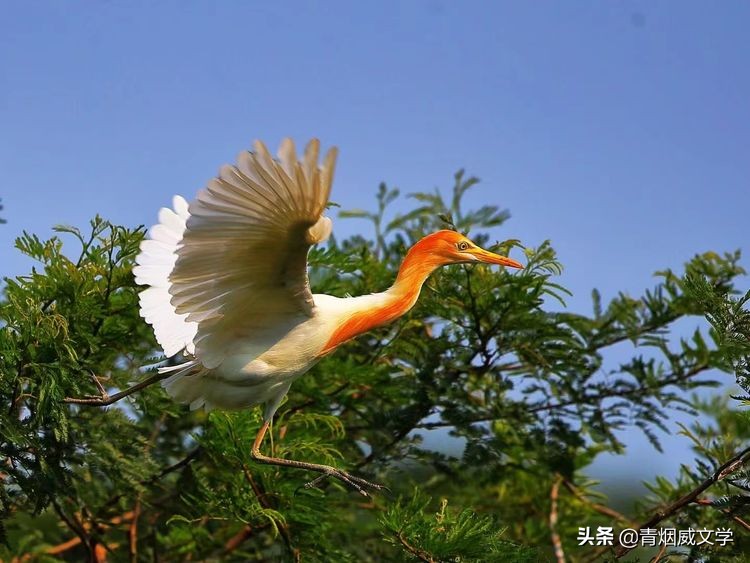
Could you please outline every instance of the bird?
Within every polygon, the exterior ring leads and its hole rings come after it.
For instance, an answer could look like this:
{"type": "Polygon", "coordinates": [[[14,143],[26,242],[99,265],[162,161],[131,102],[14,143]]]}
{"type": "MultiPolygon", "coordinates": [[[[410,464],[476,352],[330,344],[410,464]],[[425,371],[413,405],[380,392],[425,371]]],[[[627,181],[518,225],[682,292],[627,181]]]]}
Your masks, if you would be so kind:
{"type": "Polygon", "coordinates": [[[255,462],[308,470],[320,474],[306,486],[313,486],[332,476],[368,497],[368,490],[385,488],[332,466],[270,456],[260,450],[274,415],[293,382],[346,342],[374,328],[394,321],[412,309],[428,276],[439,267],[453,264],[482,263],[523,269],[521,262],[483,249],[455,230],[441,230],[421,238],[407,252],[392,286],[379,293],[345,298],[312,293],[308,277],[307,256],[310,248],[327,240],[332,231],[332,221],[326,214],[338,152],[334,146],[320,159],[320,141],[312,139],[298,158],[293,140],[283,139],[275,159],[261,141],[254,141],[252,150],[241,151],[234,166],[225,165],[190,204],[182,196],[174,196],[171,208],[161,208],[156,223],[141,244],[134,269],[135,281],[146,288],[139,295],[140,315],[151,325],[165,356],[181,358],[175,365],[159,368],[163,387],[174,400],[196,408],[234,410],[263,405],[262,423],[251,445],[251,457],[255,462]]]}

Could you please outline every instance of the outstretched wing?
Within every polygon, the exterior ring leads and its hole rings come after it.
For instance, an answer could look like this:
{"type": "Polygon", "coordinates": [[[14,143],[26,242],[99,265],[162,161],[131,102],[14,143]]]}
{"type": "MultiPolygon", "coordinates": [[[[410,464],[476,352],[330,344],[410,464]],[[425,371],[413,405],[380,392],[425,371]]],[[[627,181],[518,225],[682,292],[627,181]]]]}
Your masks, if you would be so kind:
{"type": "Polygon", "coordinates": [[[307,253],[312,245],[325,240],[331,232],[331,221],[323,215],[329,197],[337,152],[335,148],[329,150],[319,167],[319,142],[313,139],[307,146],[302,160],[298,162],[292,141],[286,138],[281,145],[276,161],[261,142],[255,142],[254,151],[240,153],[237,166],[225,166],[189,206],[189,216],[177,253],[177,260],[169,276],[171,301],[178,315],[186,314],[185,321],[197,323],[197,332],[194,338],[195,356],[205,367],[212,368],[220,364],[234,343],[242,341],[252,344],[254,338],[262,348],[269,334],[282,334],[293,321],[303,315],[311,315],[314,304],[307,277],[307,253]]]}

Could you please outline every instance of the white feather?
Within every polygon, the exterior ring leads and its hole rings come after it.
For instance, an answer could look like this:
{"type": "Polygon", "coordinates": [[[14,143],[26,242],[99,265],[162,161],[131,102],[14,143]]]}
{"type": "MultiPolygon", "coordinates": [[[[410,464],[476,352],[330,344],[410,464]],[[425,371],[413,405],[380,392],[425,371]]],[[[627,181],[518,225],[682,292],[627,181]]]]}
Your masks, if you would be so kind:
{"type": "Polygon", "coordinates": [[[322,215],[328,202],[337,150],[331,149],[319,167],[319,142],[310,141],[301,160],[297,159],[292,141],[283,140],[277,162],[262,143],[256,141],[253,153],[240,153],[237,167],[224,166],[190,204],[176,195],[172,208],[159,211],[159,223],[149,230],[150,239],[143,242],[134,271],[137,283],[150,286],[140,295],[141,315],[153,326],[157,340],[168,357],[184,350],[192,356],[189,361],[176,367],[163,385],[174,398],[195,408],[239,408],[266,402],[271,416],[292,381],[313,365],[336,326],[330,318],[319,315],[307,279],[306,256],[309,246],[323,241],[331,234],[331,220],[322,215]]]}
{"type": "Polygon", "coordinates": [[[197,330],[197,324],[186,320],[187,314],[177,314],[174,306],[170,303],[171,297],[168,290],[170,286],[169,276],[177,259],[177,250],[184,231],[187,214],[187,202],[179,195],[173,199],[174,211],[163,207],[159,213],[160,223],[154,226],[149,232],[151,239],[144,240],[141,244],[141,251],[136,260],[137,265],[133,270],[137,284],[152,286],[140,293],[141,316],[153,326],[156,338],[167,356],[173,356],[184,350],[191,354],[194,352],[193,340],[197,330]]]}

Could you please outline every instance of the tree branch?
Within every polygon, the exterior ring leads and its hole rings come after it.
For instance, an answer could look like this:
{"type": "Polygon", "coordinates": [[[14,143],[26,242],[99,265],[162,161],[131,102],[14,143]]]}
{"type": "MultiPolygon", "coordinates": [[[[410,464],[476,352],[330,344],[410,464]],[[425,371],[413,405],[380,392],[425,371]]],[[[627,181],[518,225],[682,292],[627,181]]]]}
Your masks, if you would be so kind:
{"type": "MultiPolygon", "coordinates": [[[[745,530],[750,531],[750,524],[740,517],[735,514],[733,514],[731,509],[721,509],[721,511],[728,515],[737,523],[745,529],[745,530]]],[[[694,502],[699,505],[704,506],[713,506],[713,502],[708,499],[696,499],[694,502]]]]}
{"type": "Polygon", "coordinates": [[[181,460],[165,468],[157,474],[147,479],[140,482],[140,484],[150,484],[155,482],[168,474],[178,470],[186,466],[200,455],[202,451],[202,447],[198,446],[185,457],[181,460]]]}
{"type": "MultiPolygon", "coordinates": [[[[689,504],[695,502],[701,493],[716,483],[724,479],[745,464],[750,458],[750,447],[747,447],[736,454],[726,462],[719,467],[714,473],[703,481],[698,486],[675,501],[666,507],[659,510],[648,520],[637,528],[638,531],[647,528],[653,528],[659,523],[675,514],[689,504]]],[[[618,545],[615,555],[619,558],[630,552],[634,548],[618,545]]]]}
{"type": "Polygon", "coordinates": [[[221,554],[224,556],[228,555],[236,550],[248,539],[252,536],[254,532],[268,528],[271,524],[266,524],[254,526],[246,524],[233,536],[225,543],[224,548],[221,554]]]}
{"type": "Polygon", "coordinates": [[[666,552],[667,546],[665,542],[660,548],[656,555],[650,560],[650,563],[658,563],[665,554],[666,552]]]}
{"type": "MultiPolygon", "coordinates": [[[[273,508],[268,499],[268,495],[254,478],[247,465],[243,462],[241,466],[245,478],[255,494],[258,501],[261,506],[266,509],[273,508]]],[[[288,525],[282,521],[276,521],[277,526],[281,536],[294,561],[297,562],[301,560],[301,553],[299,548],[294,547],[288,525]]],[[[234,543],[233,549],[237,549],[242,543],[234,543]]],[[[250,537],[252,530],[247,530],[247,534],[244,538],[250,537]]]]}
{"type": "MultiPolygon", "coordinates": [[[[643,394],[671,385],[680,383],[703,372],[710,367],[706,364],[697,364],[683,374],[671,374],[654,385],[638,387],[624,391],[614,388],[607,391],[574,399],[552,403],[529,405],[522,405],[527,413],[536,413],[556,410],[578,405],[595,405],[603,400],[616,397],[621,398],[626,398],[643,394]]],[[[503,416],[500,412],[463,420],[459,422],[469,424],[494,421],[503,416]]],[[[443,421],[427,423],[421,423],[414,427],[421,429],[430,429],[455,426],[457,422],[443,421]]]]}
{"type": "Polygon", "coordinates": [[[426,563],[436,563],[434,558],[427,552],[417,548],[409,544],[404,536],[403,532],[399,532],[397,535],[398,538],[403,547],[411,554],[420,560],[426,563]]]}
{"type": "Polygon", "coordinates": [[[90,406],[108,406],[124,398],[153,384],[171,376],[174,373],[169,372],[165,373],[158,373],[122,391],[110,396],[101,385],[96,376],[92,376],[101,394],[100,396],[89,396],[81,398],[75,398],[67,397],[63,399],[64,403],[85,405],[90,406]]]}
{"type": "Polygon", "coordinates": [[[86,532],[85,528],[67,516],[62,508],[54,498],[51,501],[53,508],[62,521],[66,524],[69,529],[77,535],[87,552],[89,560],[94,559],[94,554],[88,534],[86,532]]]}
{"type": "MultiPolygon", "coordinates": [[[[148,478],[139,481],[139,485],[149,485],[156,482],[165,476],[186,466],[199,457],[202,451],[202,447],[200,445],[194,449],[181,460],[163,469],[158,473],[148,478]]],[[[121,492],[110,498],[102,507],[110,507],[128,493],[125,492],[121,492]]]]}
{"type": "Polygon", "coordinates": [[[563,480],[562,476],[557,475],[553,482],[550,493],[550,506],[549,523],[552,542],[557,563],[565,563],[566,559],[560,536],[557,530],[558,516],[558,507],[559,489],[560,485],[563,480]]]}
{"type": "Polygon", "coordinates": [[[619,512],[611,508],[588,499],[582,491],[573,483],[569,479],[564,479],[563,484],[574,496],[589,506],[594,510],[599,513],[622,522],[632,527],[637,525],[637,522],[631,519],[619,512]]]}
{"type": "MultiPolygon", "coordinates": [[[[43,552],[49,555],[59,555],[83,543],[82,537],[79,535],[61,543],[48,548],[43,552]]],[[[127,522],[131,520],[133,516],[133,511],[114,517],[107,524],[102,523],[97,525],[105,528],[112,526],[116,526],[127,522]]],[[[34,556],[33,554],[25,554],[17,560],[23,562],[32,560],[34,556]]],[[[84,525],[84,529],[88,528],[84,525]]]]}
{"type": "MultiPolygon", "coordinates": [[[[601,341],[589,344],[587,352],[595,352],[614,345],[658,330],[666,327],[687,314],[683,313],[671,312],[657,321],[653,319],[640,327],[633,332],[622,328],[620,334],[601,341]]],[[[643,302],[643,298],[639,301],[643,302]]]]}

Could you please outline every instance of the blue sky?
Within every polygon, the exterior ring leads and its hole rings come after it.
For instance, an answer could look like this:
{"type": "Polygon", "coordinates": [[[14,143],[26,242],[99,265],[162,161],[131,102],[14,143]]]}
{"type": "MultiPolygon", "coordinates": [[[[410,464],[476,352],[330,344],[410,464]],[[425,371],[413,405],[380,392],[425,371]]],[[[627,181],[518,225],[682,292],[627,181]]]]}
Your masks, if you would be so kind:
{"type": "MultiPolygon", "coordinates": [[[[57,222],[82,226],[97,212],[122,225],[150,224],[174,192],[192,196],[217,170],[258,137],[275,147],[284,135],[301,142],[314,136],[341,149],[333,196],[344,208],[372,207],[375,188],[383,180],[408,192],[450,186],[453,172],[462,167],[483,180],[469,198],[474,204],[493,203],[510,209],[513,217],[497,234],[498,238],[519,238],[530,246],[550,238],[567,268],[562,281],[576,292],[570,307],[588,311],[590,289],[597,286],[606,299],[622,289],[635,295],[654,283],[652,272],[667,267],[677,268],[697,251],[746,248],[750,177],[750,35],[750,4],[739,2],[445,2],[436,0],[403,2],[20,2],[4,4],[0,27],[0,190],[7,225],[0,226],[0,274],[17,276],[31,266],[10,245],[23,228],[46,236],[57,222]]],[[[690,460],[685,439],[668,441],[668,456],[648,456],[651,471],[674,472],[678,460],[690,460]]],[[[363,222],[338,220],[335,232],[345,235],[369,228],[363,222]]],[[[622,459],[598,465],[602,472],[622,466],[622,459]]],[[[649,451],[633,436],[633,456],[649,451]]]]}

